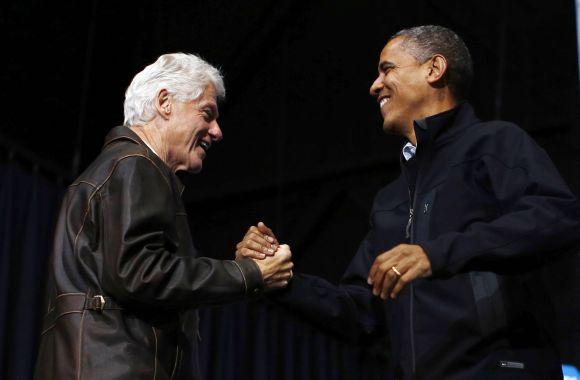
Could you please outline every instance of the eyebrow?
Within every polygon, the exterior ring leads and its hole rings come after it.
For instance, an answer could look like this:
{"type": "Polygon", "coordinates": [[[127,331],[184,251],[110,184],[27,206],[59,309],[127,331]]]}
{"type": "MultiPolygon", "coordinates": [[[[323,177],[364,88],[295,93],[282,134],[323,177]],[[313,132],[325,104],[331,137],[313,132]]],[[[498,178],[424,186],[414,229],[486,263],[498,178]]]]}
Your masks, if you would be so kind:
{"type": "Polygon", "coordinates": [[[202,108],[209,107],[211,110],[215,119],[217,119],[219,116],[219,112],[218,107],[216,103],[212,101],[208,101],[207,103],[203,104],[202,103],[202,108]]]}
{"type": "Polygon", "coordinates": [[[383,72],[390,68],[392,68],[396,66],[393,62],[387,61],[384,61],[380,62],[378,67],[380,72],[383,72]]]}

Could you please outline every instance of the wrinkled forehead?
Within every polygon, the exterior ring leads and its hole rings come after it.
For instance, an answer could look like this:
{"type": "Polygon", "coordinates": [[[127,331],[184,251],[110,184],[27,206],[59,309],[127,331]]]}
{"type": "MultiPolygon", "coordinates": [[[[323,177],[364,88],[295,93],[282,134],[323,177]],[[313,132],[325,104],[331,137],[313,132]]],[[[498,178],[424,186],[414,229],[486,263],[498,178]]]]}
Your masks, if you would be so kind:
{"type": "Polygon", "coordinates": [[[208,84],[205,89],[201,96],[195,101],[200,107],[209,107],[217,114],[218,109],[217,96],[215,86],[212,84],[208,84]]]}
{"type": "Polygon", "coordinates": [[[215,87],[213,84],[209,83],[209,84],[205,86],[204,92],[202,94],[199,99],[202,100],[211,100],[216,101],[217,96],[215,87]]]}

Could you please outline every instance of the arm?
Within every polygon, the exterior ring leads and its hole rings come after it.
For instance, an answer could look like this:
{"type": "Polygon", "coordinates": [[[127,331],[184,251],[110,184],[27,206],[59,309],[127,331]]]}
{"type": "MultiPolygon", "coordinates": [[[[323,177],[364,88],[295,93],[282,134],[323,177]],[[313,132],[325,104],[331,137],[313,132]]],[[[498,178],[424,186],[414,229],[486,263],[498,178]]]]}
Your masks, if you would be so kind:
{"type": "Polygon", "coordinates": [[[532,139],[522,132],[519,137],[519,145],[500,159],[492,156],[482,158],[484,166],[484,179],[489,185],[502,211],[501,216],[489,222],[475,222],[464,231],[447,233],[420,244],[427,254],[435,275],[449,275],[470,270],[491,271],[502,273],[522,273],[540,265],[552,257],[553,253],[567,249],[578,243],[580,239],[580,204],[564,182],[546,153],[532,139]]]}
{"type": "MultiPolygon", "coordinates": [[[[154,307],[164,310],[180,310],[208,304],[214,304],[237,300],[260,291],[263,285],[262,274],[259,267],[250,259],[235,261],[223,261],[177,254],[178,250],[187,253],[191,248],[182,246],[189,243],[171,237],[168,227],[175,223],[175,210],[172,191],[167,181],[155,165],[143,157],[135,156],[120,160],[101,194],[102,235],[103,259],[102,281],[103,289],[121,303],[130,304],[136,307],[154,307]]],[[[281,257],[269,264],[282,262],[285,258],[281,257]]]]}
{"type": "Polygon", "coordinates": [[[383,304],[370,292],[370,288],[366,283],[367,274],[372,261],[372,232],[370,232],[361,244],[356,254],[342,278],[339,287],[319,277],[302,274],[296,274],[286,289],[268,294],[268,299],[298,315],[325,330],[329,330],[333,333],[347,340],[354,341],[371,339],[377,336],[384,337],[384,327],[383,304]]]}

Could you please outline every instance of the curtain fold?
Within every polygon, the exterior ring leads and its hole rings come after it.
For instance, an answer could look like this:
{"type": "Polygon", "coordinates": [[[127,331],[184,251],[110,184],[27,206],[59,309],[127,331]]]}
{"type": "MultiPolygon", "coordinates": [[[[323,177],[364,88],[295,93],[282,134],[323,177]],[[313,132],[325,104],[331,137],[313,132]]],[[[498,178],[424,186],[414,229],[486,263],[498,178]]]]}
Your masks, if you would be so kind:
{"type": "Polygon", "coordinates": [[[43,300],[47,261],[51,252],[52,240],[56,215],[63,192],[61,187],[35,173],[31,173],[21,168],[16,164],[8,162],[0,164],[0,307],[0,379],[28,379],[32,377],[43,312],[43,300]]]}

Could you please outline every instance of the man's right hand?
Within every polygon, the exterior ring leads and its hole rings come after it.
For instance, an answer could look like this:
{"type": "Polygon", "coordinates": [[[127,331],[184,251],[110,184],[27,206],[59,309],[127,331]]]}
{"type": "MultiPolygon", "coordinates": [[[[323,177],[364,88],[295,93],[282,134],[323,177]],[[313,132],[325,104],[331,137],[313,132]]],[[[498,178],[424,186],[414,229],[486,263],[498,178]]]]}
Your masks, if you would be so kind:
{"type": "Polygon", "coordinates": [[[280,289],[285,287],[288,285],[288,281],[292,278],[292,273],[293,263],[291,260],[291,251],[289,245],[281,244],[273,256],[268,256],[264,259],[253,259],[261,271],[264,283],[266,289],[280,289]]]}

